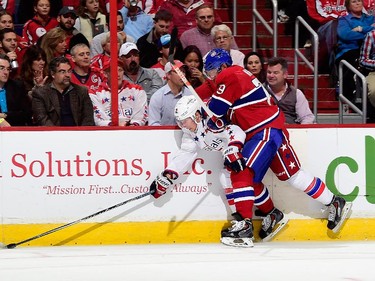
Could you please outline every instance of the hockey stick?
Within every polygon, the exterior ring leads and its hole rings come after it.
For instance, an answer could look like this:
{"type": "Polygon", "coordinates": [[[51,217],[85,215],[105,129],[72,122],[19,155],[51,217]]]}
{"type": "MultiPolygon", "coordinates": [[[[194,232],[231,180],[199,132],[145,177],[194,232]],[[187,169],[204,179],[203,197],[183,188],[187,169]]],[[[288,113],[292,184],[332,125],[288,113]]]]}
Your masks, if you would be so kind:
{"type": "Polygon", "coordinates": [[[20,245],[28,242],[42,237],[58,231],[66,228],[70,226],[74,225],[91,218],[121,206],[133,201],[135,201],[144,197],[152,194],[153,192],[149,191],[149,192],[142,194],[122,202],[121,202],[106,209],[104,209],[95,213],[80,219],[61,226],[55,228],[40,234],[27,239],[16,243],[13,243],[3,246],[3,248],[12,249],[20,245]]]}
{"type": "Polygon", "coordinates": [[[202,100],[195,90],[191,85],[182,71],[174,65],[174,51],[176,46],[177,38],[178,31],[176,27],[174,27],[171,34],[171,42],[169,51],[168,60],[171,64],[173,69],[181,79],[185,85],[193,95],[198,101],[210,119],[213,115],[212,112],[202,100]]]}

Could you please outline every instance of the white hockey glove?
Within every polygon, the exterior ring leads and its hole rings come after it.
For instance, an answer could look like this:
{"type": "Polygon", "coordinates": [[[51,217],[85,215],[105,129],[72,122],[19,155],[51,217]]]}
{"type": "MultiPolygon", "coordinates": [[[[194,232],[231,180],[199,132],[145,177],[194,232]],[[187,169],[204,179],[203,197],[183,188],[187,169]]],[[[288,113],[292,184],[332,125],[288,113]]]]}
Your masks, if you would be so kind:
{"type": "Polygon", "coordinates": [[[167,177],[164,172],[159,175],[156,178],[152,183],[150,186],[150,191],[153,197],[157,199],[158,198],[165,194],[170,185],[174,184],[173,183],[172,180],[167,177]]]}
{"type": "Polygon", "coordinates": [[[224,164],[230,171],[239,172],[244,170],[246,166],[246,162],[242,155],[237,146],[230,146],[223,152],[224,158],[224,164]]]}

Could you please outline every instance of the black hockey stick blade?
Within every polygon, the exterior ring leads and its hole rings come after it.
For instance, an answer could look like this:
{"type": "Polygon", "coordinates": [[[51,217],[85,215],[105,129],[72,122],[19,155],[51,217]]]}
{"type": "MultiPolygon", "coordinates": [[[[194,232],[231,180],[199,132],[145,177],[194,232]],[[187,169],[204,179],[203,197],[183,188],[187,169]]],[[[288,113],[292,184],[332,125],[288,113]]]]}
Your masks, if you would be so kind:
{"type": "Polygon", "coordinates": [[[178,28],[176,26],[172,29],[171,36],[170,45],[168,57],[168,61],[173,64],[174,64],[174,52],[176,47],[177,41],[178,32],[178,28]]]}
{"type": "Polygon", "coordinates": [[[86,220],[94,217],[101,214],[126,204],[130,202],[135,201],[142,198],[152,194],[155,191],[149,191],[149,192],[142,194],[122,202],[121,202],[106,209],[104,209],[95,213],[67,224],[57,227],[45,232],[27,239],[16,243],[13,243],[3,246],[3,248],[12,249],[20,245],[28,242],[42,237],[53,233],[79,223],[86,220]]]}

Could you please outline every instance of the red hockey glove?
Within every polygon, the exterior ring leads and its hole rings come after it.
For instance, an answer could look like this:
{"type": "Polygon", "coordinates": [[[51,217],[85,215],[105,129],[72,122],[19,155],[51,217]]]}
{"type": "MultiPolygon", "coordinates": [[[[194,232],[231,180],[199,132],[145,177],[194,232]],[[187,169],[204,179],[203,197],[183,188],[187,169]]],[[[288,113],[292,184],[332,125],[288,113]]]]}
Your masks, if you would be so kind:
{"type": "Polygon", "coordinates": [[[245,160],[242,155],[239,151],[239,148],[235,146],[230,146],[223,152],[224,158],[224,164],[230,171],[239,172],[244,170],[246,166],[246,164],[245,160]]]}
{"type": "Polygon", "coordinates": [[[158,175],[155,180],[154,180],[150,186],[150,191],[153,197],[157,199],[158,198],[165,194],[169,186],[173,184],[172,180],[167,177],[162,173],[163,174],[158,175]]]}

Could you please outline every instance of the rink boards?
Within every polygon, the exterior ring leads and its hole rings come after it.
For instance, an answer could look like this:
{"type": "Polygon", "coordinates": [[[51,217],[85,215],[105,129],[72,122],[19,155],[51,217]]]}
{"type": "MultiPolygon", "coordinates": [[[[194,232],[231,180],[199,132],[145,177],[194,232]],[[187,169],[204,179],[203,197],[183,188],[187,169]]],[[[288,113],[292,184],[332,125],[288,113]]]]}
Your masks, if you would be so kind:
{"type": "MultiPolygon", "coordinates": [[[[19,130],[13,129],[0,131],[1,152],[0,157],[1,189],[0,194],[1,242],[6,244],[23,240],[60,226],[80,219],[147,192],[149,184],[166,165],[180,145],[181,132],[173,128],[133,129],[89,128],[85,130],[19,130]]],[[[291,141],[299,157],[304,169],[324,180],[331,191],[342,196],[353,203],[351,219],[346,222],[342,231],[336,236],[326,230],[326,214],[321,204],[312,200],[304,194],[277,180],[270,171],[263,182],[268,186],[275,205],[289,217],[290,221],[285,230],[275,238],[280,241],[301,240],[375,240],[375,129],[368,126],[343,126],[327,127],[318,126],[290,128],[291,141]]],[[[173,191],[157,200],[147,197],[129,203],[26,244],[35,245],[69,245],[174,243],[217,242],[222,228],[230,217],[230,210],[226,207],[224,193],[219,181],[222,159],[220,153],[201,152],[186,173],[173,187],[173,191]]],[[[260,218],[255,218],[256,233],[260,226],[260,218]]]]}

